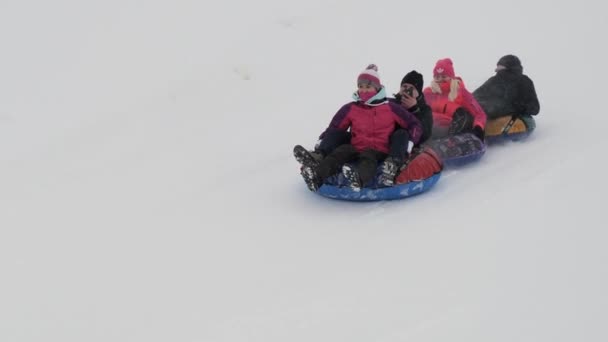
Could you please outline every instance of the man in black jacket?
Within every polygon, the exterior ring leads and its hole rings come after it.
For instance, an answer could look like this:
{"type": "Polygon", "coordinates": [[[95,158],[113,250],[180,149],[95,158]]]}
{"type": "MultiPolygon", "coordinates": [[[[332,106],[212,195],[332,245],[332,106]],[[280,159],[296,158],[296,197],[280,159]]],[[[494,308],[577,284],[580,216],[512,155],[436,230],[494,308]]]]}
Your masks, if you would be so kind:
{"type": "Polygon", "coordinates": [[[495,70],[496,74],[488,79],[485,83],[473,92],[473,95],[482,107],[490,120],[505,116],[510,116],[519,117],[537,115],[540,110],[540,106],[533,82],[530,78],[523,73],[523,68],[518,57],[511,55],[505,55],[498,62],[495,70]]]}

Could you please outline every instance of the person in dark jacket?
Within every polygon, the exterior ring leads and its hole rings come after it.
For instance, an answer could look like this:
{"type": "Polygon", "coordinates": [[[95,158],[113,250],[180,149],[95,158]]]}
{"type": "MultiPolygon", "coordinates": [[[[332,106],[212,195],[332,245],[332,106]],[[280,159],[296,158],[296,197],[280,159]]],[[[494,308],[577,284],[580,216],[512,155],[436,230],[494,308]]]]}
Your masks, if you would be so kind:
{"type": "Polygon", "coordinates": [[[505,55],[499,59],[495,70],[496,74],[488,79],[486,82],[473,92],[473,95],[484,110],[490,120],[505,116],[516,116],[520,117],[537,115],[540,110],[540,106],[533,82],[530,78],[523,73],[523,67],[519,58],[513,55],[505,55]]]}
{"type": "Polygon", "coordinates": [[[410,112],[419,119],[423,127],[423,131],[420,144],[424,142],[430,138],[432,133],[433,118],[431,109],[426,102],[423,92],[423,75],[414,70],[413,70],[404,76],[401,82],[399,93],[395,94],[395,99],[389,99],[389,101],[401,104],[410,112]]]}
{"type": "MultiPolygon", "coordinates": [[[[327,129],[321,135],[321,139],[336,132],[345,132],[350,129],[351,135],[350,143],[340,145],[319,162],[303,163],[301,173],[307,185],[311,191],[317,191],[325,179],[342,169],[342,173],[355,191],[369,184],[374,178],[378,161],[382,161],[388,156],[390,149],[390,137],[398,127],[403,128],[403,134],[407,135],[407,145],[414,145],[419,143],[422,133],[422,126],[417,118],[400,105],[389,102],[386,97],[385,87],[381,84],[376,66],[372,64],[358,76],[357,81],[358,90],[353,94],[354,101],[343,106],[334,116],[327,129]],[[345,163],[357,161],[354,167],[345,163]]],[[[296,151],[299,145],[294,148],[294,154],[298,160],[296,151]]]]}
{"type": "MultiPolygon", "coordinates": [[[[430,138],[432,132],[433,118],[431,109],[426,103],[423,92],[423,75],[414,70],[412,70],[403,77],[400,86],[400,90],[390,102],[398,104],[404,107],[418,119],[422,125],[422,136],[418,144],[413,148],[417,148],[423,143],[430,138]]],[[[400,168],[408,158],[413,147],[407,145],[408,141],[403,138],[408,136],[400,132],[404,129],[397,129],[391,136],[391,152],[381,165],[382,172],[379,178],[379,183],[386,186],[390,186],[394,184],[394,180],[400,168]]]]}

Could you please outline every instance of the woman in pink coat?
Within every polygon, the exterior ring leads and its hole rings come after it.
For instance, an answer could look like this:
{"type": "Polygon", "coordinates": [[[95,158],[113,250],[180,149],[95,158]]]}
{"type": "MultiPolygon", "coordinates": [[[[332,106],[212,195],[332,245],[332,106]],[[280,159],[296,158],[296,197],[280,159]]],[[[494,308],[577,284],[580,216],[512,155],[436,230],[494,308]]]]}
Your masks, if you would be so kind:
{"type": "Polygon", "coordinates": [[[483,141],[487,117],[485,112],[469,91],[466,88],[462,78],[455,75],[452,59],[446,58],[437,61],[433,71],[434,78],[430,86],[424,90],[425,98],[433,113],[433,136],[438,137],[468,132],[474,133],[479,139],[483,141]]]}
{"type": "Polygon", "coordinates": [[[353,95],[354,101],[346,104],[336,113],[323,135],[338,131],[344,132],[350,130],[352,136],[349,144],[345,144],[338,147],[318,163],[303,166],[301,173],[310,190],[317,191],[327,177],[334,175],[342,168],[342,172],[355,191],[367,185],[372,181],[376,173],[378,161],[383,161],[389,153],[390,136],[396,129],[401,128],[405,130],[411,145],[418,144],[422,134],[422,126],[420,122],[414,115],[398,104],[387,101],[385,87],[381,84],[376,65],[372,65],[358,75],[357,82],[358,89],[353,95]],[[350,162],[355,162],[354,166],[344,165],[350,162]]]}

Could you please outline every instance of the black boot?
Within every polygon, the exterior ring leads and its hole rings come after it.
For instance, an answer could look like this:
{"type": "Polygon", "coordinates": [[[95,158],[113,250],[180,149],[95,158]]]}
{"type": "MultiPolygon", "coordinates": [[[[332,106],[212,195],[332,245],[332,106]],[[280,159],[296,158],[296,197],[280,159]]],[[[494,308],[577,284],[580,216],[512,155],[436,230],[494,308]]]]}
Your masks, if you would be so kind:
{"type": "Polygon", "coordinates": [[[320,162],[324,156],[317,152],[311,152],[306,149],[300,145],[296,145],[293,150],[294,156],[295,158],[301,165],[306,166],[313,168],[317,167],[320,162]]]}
{"type": "Polygon", "coordinates": [[[394,181],[397,174],[402,164],[401,162],[394,158],[389,156],[383,161],[381,165],[381,169],[382,173],[380,175],[378,179],[378,184],[388,187],[394,185],[394,181]]]}
{"type": "Polygon", "coordinates": [[[350,188],[354,191],[358,192],[361,190],[362,184],[360,176],[357,170],[354,166],[346,164],[342,167],[342,171],[343,175],[348,182],[350,188]]]}
{"type": "Polygon", "coordinates": [[[471,132],[473,127],[474,118],[469,112],[462,108],[458,108],[454,114],[448,130],[448,135],[454,135],[471,132]]]}
{"type": "Polygon", "coordinates": [[[316,172],[314,168],[307,166],[303,166],[301,170],[301,174],[310,191],[315,192],[320,188],[322,184],[322,180],[316,172]]]}

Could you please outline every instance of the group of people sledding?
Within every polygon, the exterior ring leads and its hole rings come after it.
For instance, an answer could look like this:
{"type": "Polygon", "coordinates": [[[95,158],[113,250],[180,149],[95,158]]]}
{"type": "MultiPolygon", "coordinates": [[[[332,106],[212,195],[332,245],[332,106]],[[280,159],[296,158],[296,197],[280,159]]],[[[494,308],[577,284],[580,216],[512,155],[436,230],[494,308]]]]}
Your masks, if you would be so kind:
{"type": "Polygon", "coordinates": [[[388,98],[385,86],[381,83],[377,66],[370,64],[357,78],[357,90],[353,95],[353,101],[342,106],[334,116],[327,128],[320,136],[313,152],[299,145],[294,147],[294,156],[302,166],[301,173],[310,191],[317,191],[327,178],[341,172],[352,190],[357,191],[375,181],[380,186],[392,186],[399,171],[413,154],[420,150],[422,144],[432,139],[467,133],[473,134],[483,143],[486,133],[486,121],[505,117],[520,118],[538,114],[540,107],[532,80],[524,74],[520,60],[515,55],[507,55],[499,59],[494,75],[472,93],[467,90],[461,77],[456,76],[451,59],[447,58],[438,60],[433,70],[433,79],[428,87],[423,89],[423,76],[414,70],[404,76],[398,93],[392,98],[388,98]],[[378,163],[381,167],[381,172],[375,180],[378,163]]]}

